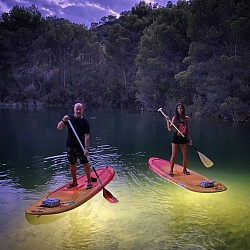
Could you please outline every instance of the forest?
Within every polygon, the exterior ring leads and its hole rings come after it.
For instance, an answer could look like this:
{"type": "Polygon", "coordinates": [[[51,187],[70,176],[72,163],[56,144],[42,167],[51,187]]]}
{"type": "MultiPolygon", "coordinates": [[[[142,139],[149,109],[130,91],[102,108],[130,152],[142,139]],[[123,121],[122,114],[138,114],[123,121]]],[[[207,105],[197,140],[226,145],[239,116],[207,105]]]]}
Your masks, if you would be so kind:
{"type": "Polygon", "coordinates": [[[155,111],[161,106],[168,112],[173,112],[176,104],[181,101],[195,116],[216,118],[237,121],[247,121],[250,116],[250,1],[244,0],[195,0],[185,1],[181,0],[174,4],[169,0],[164,7],[157,4],[149,4],[141,1],[129,10],[121,13],[119,17],[113,16],[103,16],[99,23],[92,23],[90,27],[73,23],[65,19],[54,17],[43,17],[36,6],[32,5],[28,9],[21,6],[15,6],[7,13],[2,13],[0,19],[0,106],[39,106],[71,105],[77,101],[83,101],[87,106],[96,107],[103,107],[141,109],[148,111],[155,111]]]}

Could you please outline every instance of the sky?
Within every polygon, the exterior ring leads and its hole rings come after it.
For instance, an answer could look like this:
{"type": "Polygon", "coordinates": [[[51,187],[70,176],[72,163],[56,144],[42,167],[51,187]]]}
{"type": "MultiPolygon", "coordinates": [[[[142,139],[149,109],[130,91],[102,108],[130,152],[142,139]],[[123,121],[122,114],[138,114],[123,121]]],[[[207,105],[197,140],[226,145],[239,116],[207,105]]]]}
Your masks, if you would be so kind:
{"type": "MultiPolygon", "coordinates": [[[[130,10],[136,4],[140,2],[140,0],[76,0],[0,0],[0,13],[8,12],[16,5],[23,7],[29,7],[33,4],[37,6],[39,12],[41,12],[43,17],[54,16],[66,19],[74,23],[87,25],[85,26],[90,27],[92,22],[99,22],[102,17],[106,16],[111,15],[119,17],[119,14],[124,11],[130,10]]],[[[168,0],[157,0],[153,1],[147,0],[143,0],[148,3],[151,2],[152,4],[157,3],[162,6],[166,6],[168,0]]],[[[173,4],[177,1],[172,0],[173,4]]]]}

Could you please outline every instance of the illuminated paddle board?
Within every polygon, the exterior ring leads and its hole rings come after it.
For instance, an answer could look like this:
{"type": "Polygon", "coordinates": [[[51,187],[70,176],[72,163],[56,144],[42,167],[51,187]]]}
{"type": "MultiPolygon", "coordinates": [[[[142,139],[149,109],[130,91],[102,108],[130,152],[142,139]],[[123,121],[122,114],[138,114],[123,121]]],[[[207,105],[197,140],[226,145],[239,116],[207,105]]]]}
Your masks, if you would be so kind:
{"type": "Polygon", "coordinates": [[[183,173],[183,167],[177,164],[174,165],[174,175],[172,178],[169,174],[170,168],[170,162],[166,160],[154,157],[153,157],[149,159],[148,164],[149,168],[155,172],[157,174],[167,180],[182,187],[191,191],[203,193],[210,193],[226,191],[228,189],[224,185],[216,181],[214,181],[214,186],[212,187],[204,187],[200,186],[200,182],[208,181],[212,179],[210,179],[197,173],[196,172],[189,169],[190,175],[187,175],[183,173]]]}
{"type": "MultiPolygon", "coordinates": [[[[104,167],[96,170],[103,185],[101,185],[98,179],[94,182],[92,182],[93,186],[91,189],[86,189],[87,183],[87,178],[85,174],[77,179],[78,186],[67,189],[67,186],[71,183],[69,182],[46,195],[27,207],[25,211],[26,214],[43,215],[62,213],[63,212],[68,211],[77,207],[84,203],[90,199],[103,189],[113,178],[115,174],[114,168],[109,167],[104,167]],[[50,198],[55,198],[60,200],[60,205],[55,207],[42,207],[41,205],[43,200],[47,199],[50,198]]],[[[95,174],[93,171],[90,176],[96,178],[95,174]]]]}

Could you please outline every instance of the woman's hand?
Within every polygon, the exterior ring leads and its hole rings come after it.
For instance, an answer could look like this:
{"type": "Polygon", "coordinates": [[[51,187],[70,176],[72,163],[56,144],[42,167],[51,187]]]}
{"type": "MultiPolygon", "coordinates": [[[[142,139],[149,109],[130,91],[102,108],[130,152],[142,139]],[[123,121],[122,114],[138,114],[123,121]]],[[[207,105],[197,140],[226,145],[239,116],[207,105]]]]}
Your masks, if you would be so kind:
{"type": "Polygon", "coordinates": [[[168,130],[171,131],[171,125],[170,120],[168,116],[166,116],[165,120],[166,118],[166,121],[168,130]]]}

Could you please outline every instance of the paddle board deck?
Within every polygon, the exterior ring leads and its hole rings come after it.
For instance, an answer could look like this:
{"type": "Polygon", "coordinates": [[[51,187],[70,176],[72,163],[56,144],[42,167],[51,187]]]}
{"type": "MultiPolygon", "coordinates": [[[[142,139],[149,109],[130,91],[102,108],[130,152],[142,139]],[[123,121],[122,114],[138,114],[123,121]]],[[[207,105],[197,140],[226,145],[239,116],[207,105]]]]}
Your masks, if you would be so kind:
{"type": "MultiPolygon", "coordinates": [[[[113,178],[115,174],[114,168],[108,167],[104,167],[96,170],[103,185],[101,185],[98,179],[94,182],[92,182],[93,186],[91,189],[86,189],[87,183],[87,178],[85,174],[77,179],[78,186],[74,187],[68,189],[67,187],[71,182],[67,183],[46,195],[42,197],[38,200],[32,204],[28,206],[25,210],[26,214],[41,215],[55,214],[64,212],[76,208],[90,199],[103,189],[113,178]],[[43,200],[48,198],[55,198],[60,200],[60,205],[55,207],[42,207],[41,205],[43,200]]],[[[95,173],[91,171],[91,177],[96,178],[95,173]]]]}
{"type": "Polygon", "coordinates": [[[157,174],[167,180],[182,187],[191,191],[203,193],[209,193],[226,191],[228,189],[224,185],[220,183],[215,181],[214,183],[214,187],[208,187],[206,188],[199,185],[203,181],[212,180],[208,178],[197,173],[196,172],[189,169],[190,175],[187,175],[183,173],[183,167],[177,164],[174,165],[174,175],[172,178],[169,174],[170,168],[170,162],[166,160],[154,157],[153,157],[149,159],[148,164],[149,168],[155,172],[157,174]]]}

